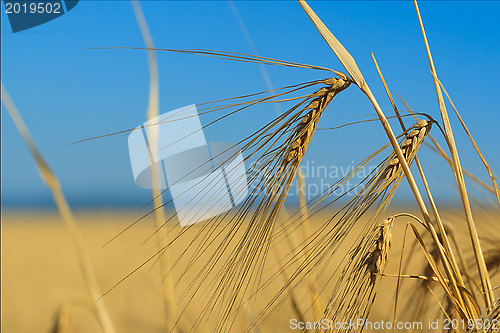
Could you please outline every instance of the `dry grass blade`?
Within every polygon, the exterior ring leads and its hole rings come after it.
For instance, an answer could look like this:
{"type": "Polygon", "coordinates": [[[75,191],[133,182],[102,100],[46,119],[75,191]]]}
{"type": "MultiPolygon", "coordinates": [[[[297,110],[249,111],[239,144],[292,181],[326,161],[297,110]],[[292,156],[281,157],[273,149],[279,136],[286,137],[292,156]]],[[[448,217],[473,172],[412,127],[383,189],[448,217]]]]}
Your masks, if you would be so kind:
{"type": "MultiPolygon", "coordinates": [[[[432,135],[429,135],[429,139],[430,139],[433,145],[428,144],[429,148],[432,150],[446,161],[453,171],[453,162],[441,146],[432,135]]],[[[490,192],[494,194],[496,193],[493,187],[477,177],[471,172],[464,168],[462,168],[463,173],[468,177],[473,180],[486,189],[490,192]]],[[[410,107],[403,97],[399,96],[401,101],[412,115],[418,122],[418,118],[415,113],[410,107]]]]}
{"type": "MultiPolygon", "coordinates": [[[[306,186],[305,175],[300,169],[297,173],[297,179],[298,193],[300,212],[303,240],[306,241],[310,237],[311,233],[308,218],[309,217],[305,190],[306,186]]],[[[315,282],[316,280],[316,274],[312,270],[309,276],[308,274],[308,282],[312,300],[313,308],[315,316],[315,320],[321,320],[321,314],[325,306],[324,305],[321,296],[318,292],[318,289],[315,282]]],[[[307,258],[308,253],[308,249],[303,242],[301,249],[307,258]]]]}
{"type": "MultiPolygon", "coordinates": [[[[433,197],[422,166],[417,156],[416,155],[415,160],[416,164],[427,194],[438,228],[440,235],[440,239],[443,242],[444,252],[440,251],[439,243],[435,243],[434,249],[436,258],[441,258],[446,269],[446,273],[450,281],[452,281],[452,287],[456,296],[462,305],[462,298],[465,299],[467,304],[470,305],[467,301],[468,296],[464,294],[460,295],[460,290],[464,290],[465,285],[456,260],[450,244],[442,221],[433,197]]],[[[394,110],[399,120],[402,130],[406,130],[405,126],[387,85],[373,53],[371,52],[372,57],[387,94],[390,100],[394,110]]]]}
{"type": "Polygon", "coordinates": [[[494,190],[498,205],[500,206],[500,193],[497,182],[489,165],[480,150],[460,115],[451,98],[441,82],[437,79],[441,87],[445,93],[461,124],[466,133],[474,147],[479,156],[491,179],[493,184],[494,190]]]}
{"type": "Polygon", "coordinates": [[[115,331],[103,299],[100,298],[102,294],[99,289],[96,277],[85,245],[71,210],[62,191],[59,181],[47,164],[34,142],[29,131],[15,105],[6,90],[2,81],[1,86],[1,98],[5,107],[15,124],[25,143],[34,159],[41,177],[52,193],[56,205],[75,248],[79,263],[91,297],[95,307],[99,321],[101,327],[105,333],[114,333],[115,331]]]}
{"type": "MultiPolygon", "coordinates": [[[[398,144],[397,140],[387,119],[370,89],[364,80],[360,71],[359,70],[352,57],[325,26],[310,7],[303,0],[299,0],[299,2],[318,29],[326,41],[334,51],[347,70],[352,72],[360,82],[359,87],[367,96],[372,104],[379,118],[393,148],[400,161],[408,182],[418,204],[426,223],[430,225],[431,222],[428,211],[426,207],[417,185],[401,150],[398,144]]],[[[436,235],[435,240],[438,241],[436,235]]]]}
{"type": "MultiPolygon", "coordinates": [[[[165,305],[166,319],[166,323],[168,332],[174,332],[178,331],[177,320],[177,306],[175,300],[169,261],[168,252],[163,250],[159,258],[160,270],[163,282],[163,297],[165,305]]],[[[158,230],[157,237],[158,247],[160,250],[164,248],[163,241],[165,237],[164,231],[161,227],[166,219],[163,206],[162,192],[156,184],[160,184],[160,171],[157,163],[153,163],[151,169],[151,176],[152,192],[154,208],[154,219],[158,230]]],[[[147,119],[149,120],[159,116],[159,84],[158,69],[155,51],[147,50],[150,80],[149,99],[147,111],[147,119]]],[[[136,19],[146,46],[149,48],[154,48],[154,43],[141,7],[138,0],[131,0],[132,5],[136,19]]],[[[149,130],[150,137],[149,142],[150,153],[157,151],[158,141],[158,126],[152,126],[149,130]]]]}
{"type": "Polygon", "coordinates": [[[414,225],[410,224],[413,232],[428,263],[438,280],[442,288],[445,292],[448,297],[449,301],[453,304],[455,308],[463,319],[468,320],[467,310],[462,307],[457,299],[456,299],[439,269],[437,264],[432,256],[428,250],[420,234],[414,225]]]}
{"type": "Polygon", "coordinates": [[[309,17],[320,33],[325,40],[329,45],[343,65],[351,77],[352,80],[362,89],[365,85],[365,81],[356,63],[353,58],[345,48],[330,31],[316,14],[304,0],[298,0],[300,5],[309,17]]]}
{"type": "MultiPolygon", "coordinates": [[[[427,209],[414,178],[405,159],[404,155],[399,146],[388,121],[381,109],[377,101],[368,86],[363,79],[363,84],[358,85],[370,100],[378,116],[396,154],[400,162],[402,168],[427,225],[432,234],[433,240],[436,244],[440,244],[440,240],[434,230],[430,227],[432,223],[427,209]]],[[[309,6],[305,6],[305,2],[300,0],[301,5],[321,33],[325,40],[333,50],[337,48],[335,52],[343,64],[347,64],[346,69],[359,72],[357,66],[353,67],[351,62],[354,62],[351,56],[345,58],[345,48],[334,38],[328,38],[332,33],[326,34],[324,30],[328,30],[326,27],[312,10],[309,6]]],[[[461,297],[459,293],[459,289],[456,283],[452,283],[454,294],[459,298],[459,304],[461,301],[461,297]]],[[[454,282],[453,274],[451,271],[450,267],[446,266],[446,272],[449,278],[454,282]]],[[[362,77],[360,72],[358,76],[358,77],[362,77]]],[[[442,251],[442,256],[445,257],[445,255],[442,251]]]]}
{"type": "Polygon", "coordinates": [[[446,135],[446,139],[452,158],[455,176],[465,213],[470,236],[475,256],[483,290],[485,293],[485,298],[488,310],[490,310],[494,299],[494,294],[491,287],[491,283],[483,255],[476,227],[473,218],[468,195],[460,162],[451,126],[442,93],[439,85],[436,71],[428,42],[417,2],[414,0],[414,5],[416,10],[422,33],[425,45],[436,92],[444,129],[446,135]]]}

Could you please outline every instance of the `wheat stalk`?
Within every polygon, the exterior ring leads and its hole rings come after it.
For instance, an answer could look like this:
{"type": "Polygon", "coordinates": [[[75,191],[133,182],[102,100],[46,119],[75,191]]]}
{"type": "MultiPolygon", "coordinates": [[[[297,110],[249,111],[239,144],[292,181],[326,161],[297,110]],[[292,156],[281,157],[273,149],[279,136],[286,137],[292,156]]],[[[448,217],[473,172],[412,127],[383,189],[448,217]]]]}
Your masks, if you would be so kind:
{"type": "MultiPolygon", "coordinates": [[[[346,50],[330,32],[305,1],[299,0],[300,5],[308,15],[337,56],[347,70],[356,74],[354,81],[369,99],[374,107],[395,152],[400,162],[406,176],[408,182],[417,202],[424,218],[427,228],[431,233],[434,243],[437,244],[442,257],[446,256],[440,245],[440,240],[432,225],[429,214],[414,178],[411,172],[400,148],[397,144],[395,137],[387,120],[373,94],[366,83],[350,55],[346,54],[346,50]]],[[[460,185],[461,191],[462,199],[468,220],[469,229],[475,252],[477,257],[478,267],[481,272],[481,278],[483,286],[483,290],[488,290],[488,294],[487,298],[491,298],[492,293],[488,276],[485,267],[475,229],[470,212],[467,195],[463,193],[466,187],[460,185]]],[[[451,279],[453,275],[458,275],[457,272],[452,272],[450,265],[445,265],[446,272],[451,282],[453,291],[459,302],[457,306],[463,307],[463,303],[458,286],[455,281],[451,279]]],[[[474,318],[473,310],[470,305],[466,307],[470,316],[474,318]]],[[[458,167],[459,173],[462,174],[461,169],[459,165],[458,167]]],[[[446,135],[450,134],[445,127],[446,135]]],[[[447,116],[442,119],[446,122],[447,116]]],[[[467,296],[465,302],[469,303],[467,296]]],[[[459,179],[458,183],[463,183],[459,179]]],[[[443,103],[440,102],[440,108],[443,103]]],[[[454,151],[450,149],[453,155],[454,151]]],[[[456,177],[460,178],[460,174],[456,177]]]]}
{"type": "MultiPolygon", "coordinates": [[[[177,323],[177,306],[174,298],[168,253],[164,250],[160,255],[159,260],[160,268],[163,284],[163,298],[165,306],[166,322],[168,332],[175,332],[179,331],[177,323]]],[[[162,243],[165,236],[161,227],[165,223],[166,219],[163,209],[162,193],[158,188],[157,184],[160,184],[160,171],[157,163],[152,163],[151,170],[151,175],[152,193],[154,208],[154,219],[158,230],[157,234],[158,248],[163,249],[162,243]]],[[[150,50],[148,53],[148,63],[150,78],[149,100],[147,111],[147,120],[152,119],[159,116],[159,86],[158,69],[155,52],[150,50]]],[[[131,4],[146,47],[154,48],[154,44],[143,12],[140,4],[138,0],[131,0],[131,4]]],[[[149,133],[150,137],[149,144],[149,152],[153,152],[157,151],[158,141],[158,126],[151,126],[149,133]]],[[[152,156],[149,157],[154,160],[152,156]]]]}
{"type": "MultiPolygon", "coordinates": [[[[442,260],[445,267],[446,273],[450,281],[456,297],[457,297],[461,305],[463,305],[463,299],[465,299],[465,303],[470,307],[472,306],[468,300],[468,295],[465,294],[465,289],[463,288],[459,289],[459,287],[464,287],[465,285],[456,260],[450,244],[442,221],[438,210],[434,200],[428,183],[418,157],[415,157],[415,161],[425,188],[426,192],[428,198],[441,236],[439,240],[443,242],[444,250],[444,254],[437,242],[434,249],[442,260]],[[460,293],[461,289],[462,296],[460,293]]],[[[390,92],[373,53],[371,51],[372,58],[376,67],[392,106],[397,116],[402,129],[406,131],[406,129],[401,117],[390,92]]],[[[436,141],[429,135],[434,143],[436,141]]],[[[414,114],[412,115],[418,120],[414,114]]],[[[428,265],[427,268],[431,269],[428,265]]]]}
{"type": "Polygon", "coordinates": [[[434,64],[429,45],[420,13],[416,0],[413,0],[422,33],[431,71],[436,92],[444,129],[446,134],[446,139],[453,163],[455,176],[466,218],[470,237],[476,260],[477,266],[480,276],[481,284],[485,295],[485,299],[488,309],[491,309],[494,298],[495,299],[487,269],[484,259],[476,227],[473,218],[468,195],[457,149],[447,111],[434,64]]]}
{"type": "Polygon", "coordinates": [[[62,190],[58,179],[46,162],[36,145],[28,129],[16,107],[6,90],[2,81],[1,86],[1,99],[35,161],[38,170],[42,179],[45,183],[52,193],[57,207],[75,249],[80,267],[99,320],[100,325],[104,333],[114,333],[115,331],[109,314],[98,285],[96,276],[92,266],[91,260],[71,209],[62,190]]]}
{"type": "MultiPolygon", "coordinates": [[[[301,6],[328,44],[330,46],[358,86],[368,98],[372,104],[389,139],[395,153],[400,161],[404,173],[427,225],[432,223],[427,209],[414,178],[405,159],[402,151],[398,144],[397,140],[387,119],[370,89],[366,83],[353,58],[342,45],[333,35],[310,7],[304,0],[298,0],[301,6]]],[[[433,235],[434,241],[438,241],[437,235],[433,235]]]]}
{"type": "MultiPolygon", "coordinates": [[[[363,182],[362,190],[342,209],[331,218],[323,223],[322,227],[305,240],[302,246],[305,250],[300,254],[306,257],[304,261],[290,278],[289,285],[298,285],[302,280],[301,273],[311,274],[313,268],[317,268],[323,262],[328,262],[343,241],[343,236],[349,233],[353,226],[378,198],[382,198],[375,215],[378,216],[387,206],[403,176],[403,171],[393,151],[384,161],[378,171],[371,173],[363,182]],[[334,218],[340,216],[339,221],[334,221],[334,218]]],[[[375,295],[374,285],[369,283],[370,279],[361,279],[359,271],[365,270],[366,257],[361,255],[369,253],[370,245],[373,238],[371,224],[376,218],[366,225],[359,241],[350,250],[354,257],[345,258],[347,263],[337,283],[324,313],[326,317],[341,321],[351,318],[361,318],[366,315],[368,310],[375,295]],[[360,291],[351,293],[352,290],[360,291]]],[[[402,149],[409,164],[413,160],[431,126],[432,122],[422,121],[409,128],[408,136],[401,140],[402,149]]],[[[350,173],[321,195],[325,197],[334,192],[336,186],[353,177],[360,168],[379,153],[372,155],[350,173]]],[[[270,313],[280,302],[281,292],[273,300],[273,308],[270,303],[257,319],[262,322],[268,318],[270,313]]],[[[297,262],[300,256],[294,255],[289,259],[289,263],[297,262]]]]}

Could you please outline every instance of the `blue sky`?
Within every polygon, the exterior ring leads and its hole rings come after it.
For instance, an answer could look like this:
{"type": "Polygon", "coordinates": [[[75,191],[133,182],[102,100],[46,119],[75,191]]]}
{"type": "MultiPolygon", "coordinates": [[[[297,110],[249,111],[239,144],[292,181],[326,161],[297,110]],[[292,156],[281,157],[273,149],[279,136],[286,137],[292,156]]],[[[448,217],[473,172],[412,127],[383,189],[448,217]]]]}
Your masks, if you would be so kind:
{"type": "MultiPolygon", "coordinates": [[[[57,19],[26,31],[13,34],[2,5],[2,81],[19,109],[46,159],[60,178],[64,190],[73,205],[99,207],[123,206],[136,209],[149,200],[150,193],[134,185],[129,159],[126,134],[74,145],[67,145],[77,140],[135,127],[145,121],[149,81],[146,52],[123,50],[90,50],[85,48],[105,46],[144,46],[129,1],[81,1],[73,10],[57,19]]],[[[495,132],[500,119],[497,99],[500,49],[497,17],[500,10],[500,2],[439,2],[423,1],[420,7],[440,79],[448,90],[494,172],[500,170],[500,160],[495,132]]],[[[373,49],[392,92],[401,94],[414,109],[439,117],[432,80],[413,4],[405,1],[377,2],[314,1],[310,5],[355,58],[368,83],[384,109],[391,110],[369,53],[373,49]]],[[[158,53],[160,84],[160,112],[166,112],[183,106],[260,91],[266,88],[257,65],[231,62],[194,56],[158,53]]],[[[142,6],[156,46],[166,48],[201,48],[251,52],[227,1],[143,1],[142,6]]],[[[236,1],[236,6],[251,35],[260,55],[323,66],[343,70],[339,62],[295,1],[236,1]]],[[[51,196],[39,178],[33,162],[2,105],[2,204],[13,207],[51,205],[51,196]]],[[[379,123],[371,123],[317,134],[308,153],[309,164],[343,167],[351,165],[387,142],[379,123]]],[[[375,117],[368,100],[353,85],[334,101],[321,123],[325,127],[375,117]]],[[[449,202],[456,198],[453,180],[444,163],[426,148],[421,153],[423,162],[428,168],[428,176],[440,201],[449,202]]],[[[218,129],[206,134],[210,140],[235,141],[234,136],[257,125],[255,113],[229,120],[218,129]]],[[[278,87],[323,78],[324,74],[309,70],[268,67],[274,86],[278,87]]],[[[464,166],[486,180],[486,174],[454,116],[451,115],[464,166]]],[[[401,183],[401,199],[411,199],[406,183],[401,183]]]]}

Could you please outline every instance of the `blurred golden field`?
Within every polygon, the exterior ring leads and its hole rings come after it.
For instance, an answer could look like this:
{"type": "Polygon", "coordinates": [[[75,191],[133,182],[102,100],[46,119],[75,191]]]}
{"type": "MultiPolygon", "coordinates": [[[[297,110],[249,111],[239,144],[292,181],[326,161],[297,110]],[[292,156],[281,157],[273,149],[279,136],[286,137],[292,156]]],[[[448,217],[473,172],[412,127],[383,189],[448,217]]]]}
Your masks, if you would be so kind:
{"type": "MultiPolygon", "coordinates": [[[[100,332],[98,322],[92,314],[93,308],[70,240],[58,214],[50,211],[37,211],[29,213],[9,212],[3,214],[2,233],[2,332],[11,333],[50,332],[63,309],[63,318],[68,324],[68,332],[100,332]]],[[[78,212],[76,217],[92,260],[100,287],[103,293],[157,251],[154,238],[144,243],[155,229],[152,219],[143,221],[105,247],[102,246],[142,214],[136,211],[103,211],[78,212]]],[[[137,272],[104,297],[117,332],[165,332],[164,311],[161,289],[161,278],[157,265],[148,265],[137,272]]],[[[378,295],[369,319],[374,320],[392,320],[396,279],[392,277],[385,277],[380,280],[378,295]]],[[[292,332],[289,321],[296,317],[289,301],[284,301],[260,329],[261,332],[292,332]]],[[[405,222],[403,218],[394,225],[393,242],[386,273],[397,273],[398,264],[405,222]]],[[[266,303],[262,297],[257,297],[257,301],[237,315],[232,331],[241,332],[249,327],[248,313],[258,313],[266,303]]],[[[200,302],[192,302],[181,316],[184,326],[188,327],[197,319],[202,307],[200,302]]],[[[404,282],[399,309],[400,316],[404,315],[404,302],[417,285],[416,281],[404,282]]],[[[422,274],[423,255],[417,253],[407,272],[401,273],[422,274]]],[[[169,253],[170,258],[178,258],[187,245],[183,242],[174,242],[169,253]]],[[[175,290],[175,298],[179,297],[190,281],[190,276],[184,276],[175,290]]],[[[270,275],[276,264],[275,258],[270,252],[266,265],[269,269],[264,270],[264,278],[270,275]]],[[[457,211],[444,214],[460,229],[465,226],[465,221],[456,218],[457,211]]],[[[306,290],[297,289],[299,301],[305,299],[304,304],[311,304],[306,290]]],[[[318,286],[323,287],[333,272],[326,272],[318,278],[318,286]]],[[[269,288],[275,290],[282,288],[282,280],[277,277],[269,288]]],[[[186,260],[182,257],[181,262],[174,269],[174,277],[178,277],[186,260]]],[[[322,225],[323,217],[311,218],[312,228],[322,225]]],[[[281,253],[288,251],[285,242],[276,245],[281,253]]],[[[429,310],[436,314],[440,311],[435,301],[429,310]]],[[[197,331],[210,332],[209,326],[201,326],[197,331]]],[[[407,249],[414,240],[408,237],[407,249]]],[[[497,224],[492,218],[487,224],[497,224]]],[[[333,262],[342,259],[339,254],[333,262]]],[[[497,279],[493,279],[493,284],[498,285],[497,279]]],[[[323,299],[327,298],[329,294],[322,294],[323,299]]],[[[480,226],[486,221],[479,221],[480,226]]]]}

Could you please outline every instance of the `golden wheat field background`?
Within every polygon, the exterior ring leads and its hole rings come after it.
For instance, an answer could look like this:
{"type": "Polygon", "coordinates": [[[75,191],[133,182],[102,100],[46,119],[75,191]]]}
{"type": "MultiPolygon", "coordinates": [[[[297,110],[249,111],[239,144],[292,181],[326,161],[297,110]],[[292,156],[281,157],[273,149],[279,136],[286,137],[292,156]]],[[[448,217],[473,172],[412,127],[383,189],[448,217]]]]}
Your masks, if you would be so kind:
{"type": "MultiPolygon", "coordinates": [[[[4,215],[2,229],[2,307],[2,332],[49,332],[56,327],[59,320],[63,321],[63,332],[96,332],[101,329],[92,313],[92,307],[88,299],[85,283],[75,259],[74,250],[61,223],[59,214],[41,211],[36,213],[13,212],[4,215]]],[[[110,287],[137,266],[156,249],[152,242],[141,245],[154,229],[154,221],[148,220],[107,247],[102,249],[103,244],[124,228],[124,221],[139,215],[133,211],[77,212],[80,229],[89,248],[92,261],[98,274],[98,280],[103,289],[110,287]]],[[[107,296],[106,301],[118,332],[165,332],[164,307],[160,291],[161,281],[156,265],[151,270],[147,268],[135,274],[107,296]]],[[[375,306],[369,318],[373,321],[391,320],[395,294],[396,278],[388,278],[381,283],[375,306]]],[[[284,303],[265,325],[260,328],[260,332],[288,332],[301,330],[290,330],[290,320],[297,317],[289,303],[284,303]]],[[[397,258],[401,251],[404,223],[395,226],[391,258],[397,258]]],[[[498,216],[485,214],[479,222],[485,235],[498,239],[500,235],[497,230],[490,236],[488,225],[496,223],[498,216]]],[[[414,297],[415,288],[420,293],[424,292],[418,281],[406,281],[400,298],[414,297]]],[[[417,254],[407,272],[423,272],[424,262],[423,256],[417,254]]],[[[234,332],[246,331],[250,323],[243,312],[234,326],[234,332]]],[[[186,321],[194,321],[201,308],[201,304],[194,304],[183,315],[186,321]]],[[[460,211],[452,210],[445,213],[446,219],[462,221],[459,217],[460,211]]],[[[386,273],[397,273],[398,265],[395,259],[387,265],[386,273]]],[[[440,311],[437,304],[430,304],[429,313],[436,313],[440,311]]],[[[313,226],[321,224],[327,216],[310,221],[313,226]]],[[[179,291],[189,283],[189,276],[179,283],[179,291]]],[[[182,251],[184,244],[175,244],[173,252],[182,251]]],[[[324,283],[332,272],[327,272],[318,284],[324,283]]],[[[256,310],[264,305],[264,299],[255,304],[256,310]]],[[[276,244],[283,252],[287,251],[285,244],[276,244]]],[[[277,281],[272,288],[278,288],[281,281],[277,281]]],[[[274,266],[276,261],[271,258],[269,265],[274,266]]],[[[425,332],[442,331],[425,328],[425,332]]],[[[497,285],[500,281],[498,275],[494,280],[497,285]]],[[[423,318],[422,322],[427,324],[428,318],[423,318]]],[[[467,242],[462,233],[460,239],[467,242]]],[[[301,297],[309,297],[305,291],[301,297]]],[[[404,302],[400,313],[404,314],[404,302]]]]}

